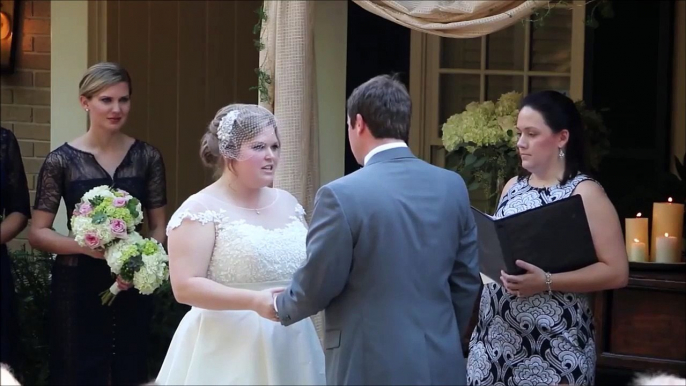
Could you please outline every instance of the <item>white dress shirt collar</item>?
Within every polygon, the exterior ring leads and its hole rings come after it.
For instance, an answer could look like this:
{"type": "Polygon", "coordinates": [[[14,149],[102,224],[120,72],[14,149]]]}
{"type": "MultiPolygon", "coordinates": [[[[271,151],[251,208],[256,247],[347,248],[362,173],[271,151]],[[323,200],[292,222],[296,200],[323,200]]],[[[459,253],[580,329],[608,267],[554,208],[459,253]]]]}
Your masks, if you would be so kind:
{"type": "Polygon", "coordinates": [[[366,165],[373,156],[383,151],[389,150],[395,148],[407,147],[407,144],[404,142],[391,142],[393,143],[389,143],[378,146],[373,149],[365,156],[364,161],[364,165],[366,165]]]}

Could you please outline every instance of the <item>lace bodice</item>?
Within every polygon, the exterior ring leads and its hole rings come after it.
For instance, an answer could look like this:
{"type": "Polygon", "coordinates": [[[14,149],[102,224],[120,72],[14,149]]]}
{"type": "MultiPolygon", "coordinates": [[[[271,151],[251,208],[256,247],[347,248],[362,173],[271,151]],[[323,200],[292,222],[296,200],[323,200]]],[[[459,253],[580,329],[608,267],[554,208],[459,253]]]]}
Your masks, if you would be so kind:
{"type": "Polygon", "coordinates": [[[304,210],[294,197],[285,191],[274,189],[275,199],[268,207],[257,210],[236,207],[222,199],[207,193],[200,192],[188,198],[174,214],[168,223],[167,232],[180,226],[186,221],[197,221],[203,224],[214,224],[215,238],[213,251],[208,268],[207,277],[212,280],[225,285],[290,280],[293,274],[302,264],[306,257],[306,241],[307,229],[304,217],[304,210]]]}
{"type": "Polygon", "coordinates": [[[135,140],[112,176],[100,165],[93,154],[76,148],[66,143],[60,146],[48,154],[41,168],[37,181],[34,209],[53,213],[57,213],[62,197],[65,201],[67,212],[67,224],[70,228],[70,220],[74,207],[88,190],[101,185],[107,185],[125,190],[141,201],[143,209],[150,210],[165,206],[167,202],[165,165],[161,154],[158,149],[143,141],[135,140]]]}

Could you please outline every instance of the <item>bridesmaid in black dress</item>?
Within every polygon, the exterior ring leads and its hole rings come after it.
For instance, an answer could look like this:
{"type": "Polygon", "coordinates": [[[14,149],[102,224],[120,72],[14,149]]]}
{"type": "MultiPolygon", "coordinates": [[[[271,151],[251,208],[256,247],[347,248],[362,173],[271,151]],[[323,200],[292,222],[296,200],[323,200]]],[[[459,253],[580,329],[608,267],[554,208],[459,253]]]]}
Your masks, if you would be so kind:
{"type": "Polygon", "coordinates": [[[28,186],[18,143],[12,132],[0,126],[0,215],[2,215],[2,224],[0,228],[0,275],[1,295],[0,304],[1,308],[0,319],[0,362],[7,364],[12,368],[16,365],[15,360],[16,326],[14,291],[10,260],[6,244],[13,239],[25,228],[30,217],[30,208],[28,186]]]}
{"type": "Polygon", "coordinates": [[[149,230],[148,236],[165,243],[165,208],[166,202],[165,169],[161,153],[149,144],[124,135],[121,131],[130,110],[131,80],[126,70],[114,63],[100,63],[89,68],[80,83],[80,102],[90,119],[90,127],[87,133],[53,150],[47,157],[38,177],[33,219],[29,239],[33,247],[58,254],[52,272],[52,282],[50,308],[50,384],[140,384],[147,381],[147,355],[153,296],[145,296],[120,281],[120,288],[129,290],[121,292],[111,306],[102,306],[99,294],[114,282],[102,253],[79,246],[72,237],[63,236],[51,229],[62,198],[66,203],[67,216],[71,217],[75,205],[88,190],[101,185],[108,185],[128,191],[142,203],[149,230]]]}

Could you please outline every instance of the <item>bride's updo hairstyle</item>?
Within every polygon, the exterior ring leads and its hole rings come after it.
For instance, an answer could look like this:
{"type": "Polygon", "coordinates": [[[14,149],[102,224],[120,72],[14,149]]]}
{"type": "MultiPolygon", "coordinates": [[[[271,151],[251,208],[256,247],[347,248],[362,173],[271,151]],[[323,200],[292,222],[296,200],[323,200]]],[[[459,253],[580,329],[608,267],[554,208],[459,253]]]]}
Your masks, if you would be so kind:
{"type": "Polygon", "coordinates": [[[231,171],[231,162],[244,160],[241,154],[243,144],[252,140],[262,133],[266,129],[273,129],[278,139],[279,137],[275,117],[271,112],[261,106],[248,104],[231,104],[218,110],[215,116],[208,126],[206,132],[201,139],[200,156],[202,161],[205,166],[213,168],[220,173],[226,165],[231,171]]]}

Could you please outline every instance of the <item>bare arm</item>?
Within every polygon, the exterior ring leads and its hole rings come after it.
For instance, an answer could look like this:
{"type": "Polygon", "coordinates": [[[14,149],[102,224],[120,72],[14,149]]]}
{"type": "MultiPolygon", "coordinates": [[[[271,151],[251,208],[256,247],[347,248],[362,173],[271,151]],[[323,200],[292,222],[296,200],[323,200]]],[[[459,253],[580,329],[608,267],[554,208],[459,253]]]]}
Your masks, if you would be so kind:
{"type": "Polygon", "coordinates": [[[149,236],[164,245],[166,241],[166,215],[165,206],[154,209],[147,210],[147,218],[150,234],[149,236]]]}
{"type": "Polygon", "coordinates": [[[596,252],[599,262],[581,269],[552,275],[551,290],[566,292],[592,292],[625,287],[628,281],[628,260],[621,228],[618,216],[612,204],[600,186],[593,181],[584,181],[577,186],[575,193],[581,195],[585,208],[596,252]]]}
{"type": "Polygon", "coordinates": [[[28,218],[24,214],[17,212],[13,212],[3,219],[0,228],[0,244],[5,244],[15,238],[26,226],[28,222],[28,218]]]}
{"type": "Polygon", "coordinates": [[[32,247],[45,252],[64,255],[71,254],[85,254],[97,258],[103,258],[102,252],[94,251],[86,247],[81,247],[73,238],[62,235],[51,229],[55,218],[55,214],[40,210],[34,210],[32,221],[29,231],[29,242],[32,247]]]}
{"type": "Polygon", "coordinates": [[[231,288],[206,278],[207,271],[214,246],[215,236],[214,223],[203,224],[195,221],[184,221],[182,225],[170,231],[168,243],[170,271],[170,278],[174,296],[178,302],[192,306],[212,310],[257,310],[260,301],[265,302],[271,308],[271,295],[256,291],[231,288]]]}

